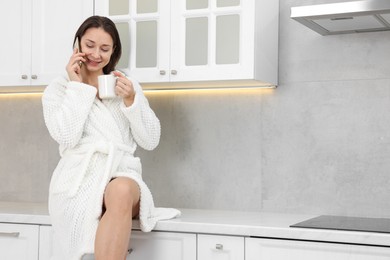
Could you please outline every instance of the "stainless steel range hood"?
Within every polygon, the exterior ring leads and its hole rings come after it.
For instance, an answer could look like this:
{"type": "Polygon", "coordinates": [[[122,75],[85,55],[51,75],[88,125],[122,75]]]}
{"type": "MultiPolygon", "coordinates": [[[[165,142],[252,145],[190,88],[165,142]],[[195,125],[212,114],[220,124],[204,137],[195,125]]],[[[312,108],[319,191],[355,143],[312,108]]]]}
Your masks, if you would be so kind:
{"type": "Polygon", "coordinates": [[[363,1],[357,1],[337,3],[305,6],[293,7],[291,9],[291,18],[299,22],[322,35],[329,35],[350,33],[367,32],[390,30],[390,0],[367,0],[363,1]]]}

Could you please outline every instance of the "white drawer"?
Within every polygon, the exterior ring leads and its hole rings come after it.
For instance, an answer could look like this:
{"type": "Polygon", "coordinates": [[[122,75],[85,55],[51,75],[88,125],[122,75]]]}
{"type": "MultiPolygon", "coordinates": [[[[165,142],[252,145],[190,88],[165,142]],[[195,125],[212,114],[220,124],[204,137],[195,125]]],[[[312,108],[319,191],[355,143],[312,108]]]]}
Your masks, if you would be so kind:
{"type": "Polygon", "coordinates": [[[198,260],[244,260],[244,237],[229,236],[209,235],[198,235],[198,260]]]}

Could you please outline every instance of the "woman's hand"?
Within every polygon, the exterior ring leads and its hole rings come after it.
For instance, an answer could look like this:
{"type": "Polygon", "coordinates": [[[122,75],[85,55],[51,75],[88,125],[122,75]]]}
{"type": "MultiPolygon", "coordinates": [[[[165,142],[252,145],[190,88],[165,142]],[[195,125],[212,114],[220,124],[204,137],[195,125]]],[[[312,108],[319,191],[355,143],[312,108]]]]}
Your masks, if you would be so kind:
{"type": "Polygon", "coordinates": [[[117,78],[115,90],[117,95],[122,97],[124,102],[127,107],[132,105],[134,101],[135,95],[135,93],[132,82],[125,76],[122,73],[115,71],[113,73],[117,78]]]}
{"type": "Polygon", "coordinates": [[[81,70],[82,62],[83,62],[87,61],[84,59],[85,53],[81,53],[77,48],[75,48],[71,57],[66,67],[66,70],[68,74],[70,80],[73,81],[82,82],[81,70]]]}

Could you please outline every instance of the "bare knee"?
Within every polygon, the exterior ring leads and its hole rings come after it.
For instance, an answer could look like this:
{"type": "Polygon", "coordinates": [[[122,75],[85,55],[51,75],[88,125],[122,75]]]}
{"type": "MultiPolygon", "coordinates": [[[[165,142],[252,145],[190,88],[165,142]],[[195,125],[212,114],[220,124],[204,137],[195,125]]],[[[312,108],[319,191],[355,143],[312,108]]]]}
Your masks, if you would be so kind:
{"type": "Polygon", "coordinates": [[[104,197],[104,203],[107,210],[119,212],[126,214],[129,213],[131,214],[135,205],[137,205],[139,200],[139,188],[137,184],[132,180],[128,178],[122,177],[118,177],[111,181],[107,186],[104,197]]]}

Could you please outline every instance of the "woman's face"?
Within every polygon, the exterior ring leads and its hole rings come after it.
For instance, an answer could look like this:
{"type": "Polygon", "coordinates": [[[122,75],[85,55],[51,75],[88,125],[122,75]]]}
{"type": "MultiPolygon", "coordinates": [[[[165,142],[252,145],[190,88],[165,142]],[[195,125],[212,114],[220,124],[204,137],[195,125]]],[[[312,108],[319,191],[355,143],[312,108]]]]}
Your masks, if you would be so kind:
{"type": "Polygon", "coordinates": [[[109,63],[111,56],[113,52],[113,41],[110,35],[105,31],[101,28],[89,28],[81,38],[81,51],[87,55],[85,56],[86,62],[83,63],[87,69],[92,72],[102,72],[104,67],[109,63]]]}

